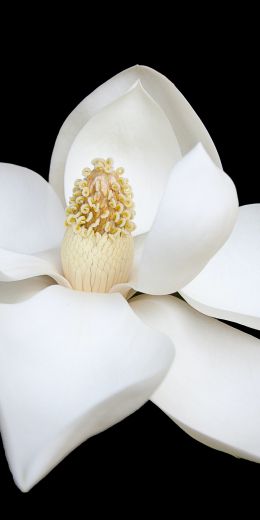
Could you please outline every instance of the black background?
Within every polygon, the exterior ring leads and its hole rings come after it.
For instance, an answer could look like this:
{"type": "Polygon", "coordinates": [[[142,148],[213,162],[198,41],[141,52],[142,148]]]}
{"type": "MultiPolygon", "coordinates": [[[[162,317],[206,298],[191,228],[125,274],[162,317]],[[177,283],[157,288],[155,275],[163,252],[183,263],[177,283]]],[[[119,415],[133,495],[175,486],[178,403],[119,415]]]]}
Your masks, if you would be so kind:
{"type": "MultiPolygon", "coordinates": [[[[51,154],[59,128],[72,109],[92,90],[118,72],[137,63],[149,65],[169,77],[187,98],[208,129],[217,147],[225,170],[235,180],[241,205],[260,201],[258,153],[258,92],[256,39],[252,13],[234,12],[229,20],[224,12],[213,27],[218,12],[213,7],[199,28],[193,16],[173,17],[166,12],[152,23],[150,19],[141,19],[137,9],[126,26],[127,7],[118,22],[103,11],[99,15],[89,16],[71,6],[66,24],[62,18],[53,20],[50,12],[47,23],[43,23],[43,7],[32,13],[16,13],[16,26],[11,15],[2,21],[1,58],[0,102],[0,160],[26,166],[47,178],[51,154]]],[[[198,512],[207,506],[209,515],[224,503],[253,505],[260,472],[259,466],[213,450],[191,439],[155,406],[150,402],[136,413],[111,429],[89,440],[77,449],[27,494],[22,494],[14,485],[1,447],[0,454],[0,499],[8,498],[9,505],[29,506],[33,502],[42,507],[52,499],[60,506],[72,502],[75,507],[81,503],[85,515],[89,514],[89,509],[94,503],[97,517],[102,506],[111,512],[117,510],[119,501],[123,499],[122,519],[132,505],[138,514],[140,501],[146,506],[160,506],[160,519],[176,513],[176,504],[181,502],[183,515],[190,504],[198,512]],[[168,515],[162,513],[163,507],[170,507],[168,515]]]]}

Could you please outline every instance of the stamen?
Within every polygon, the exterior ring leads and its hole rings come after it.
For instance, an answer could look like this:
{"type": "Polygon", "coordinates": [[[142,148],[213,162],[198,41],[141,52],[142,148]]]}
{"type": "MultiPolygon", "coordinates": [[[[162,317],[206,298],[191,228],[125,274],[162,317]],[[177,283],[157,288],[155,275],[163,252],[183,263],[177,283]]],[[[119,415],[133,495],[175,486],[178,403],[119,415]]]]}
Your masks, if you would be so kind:
{"type": "Polygon", "coordinates": [[[88,215],[87,219],[86,217],[86,222],[90,222],[92,220],[93,216],[93,212],[90,212],[88,215]]]}
{"type": "Polygon", "coordinates": [[[128,179],[123,177],[124,171],[122,167],[114,169],[112,159],[95,158],[92,162],[93,168],[84,168],[82,172],[83,178],[76,179],[66,212],[65,225],[67,229],[63,242],[61,253],[64,273],[74,289],[103,292],[108,292],[112,286],[128,280],[133,258],[133,239],[130,233],[136,228],[132,219],[135,215],[132,191],[128,179]]]}
{"type": "Polygon", "coordinates": [[[87,205],[86,203],[82,205],[81,208],[80,207],[82,213],[85,214],[89,213],[89,208],[88,203],[87,205]]]}
{"type": "Polygon", "coordinates": [[[84,186],[82,190],[82,196],[84,197],[88,197],[89,193],[89,188],[86,186],[84,186]]]}

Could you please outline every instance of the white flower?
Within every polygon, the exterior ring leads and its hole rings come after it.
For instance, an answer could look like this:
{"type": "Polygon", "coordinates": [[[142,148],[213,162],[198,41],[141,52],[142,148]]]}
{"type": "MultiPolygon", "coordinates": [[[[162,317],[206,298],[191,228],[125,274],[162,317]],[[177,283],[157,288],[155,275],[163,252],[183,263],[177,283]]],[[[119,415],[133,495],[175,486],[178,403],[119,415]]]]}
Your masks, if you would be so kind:
{"type": "Polygon", "coordinates": [[[150,68],[137,66],[120,73],[91,94],[71,113],[60,130],[52,156],[49,184],[31,170],[3,163],[0,168],[0,409],[1,431],[8,461],[16,483],[23,491],[27,491],[73,449],[87,438],[107,428],[136,410],[150,398],[189,434],[208,445],[251,460],[260,461],[260,341],[203,314],[259,328],[260,319],[259,291],[260,287],[259,260],[260,205],[238,207],[236,191],[231,179],[222,171],[217,152],[205,128],[188,103],[169,80],[150,68]],[[70,197],[74,181],[92,157],[113,157],[117,163],[124,166],[134,192],[136,210],[134,240],[135,254],[133,270],[128,282],[112,287],[109,295],[74,291],[62,273],[60,262],[60,247],[64,232],[64,204],[70,197]],[[201,314],[170,293],[178,292],[201,314]],[[147,293],[130,299],[136,291],[147,293]]]}

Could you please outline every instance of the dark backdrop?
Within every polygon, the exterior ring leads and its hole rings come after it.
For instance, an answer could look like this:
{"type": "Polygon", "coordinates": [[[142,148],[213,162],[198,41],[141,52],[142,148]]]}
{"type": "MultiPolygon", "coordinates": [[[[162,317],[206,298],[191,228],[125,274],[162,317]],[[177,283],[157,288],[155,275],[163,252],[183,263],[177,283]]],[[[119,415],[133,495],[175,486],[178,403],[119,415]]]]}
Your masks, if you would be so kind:
{"type": "MultiPolygon", "coordinates": [[[[137,63],[146,64],[158,70],[170,78],[187,98],[207,127],[218,149],[225,169],[236,183],[241,204],[259,202],[258,127],[258,85],[256,74],[257,53],[252,19],[233,19],[228,26],[221,21],[216,29],[212,27],[213,11],[202,30],[194,24],[192,33],[182,19],[166,26],[160,19],[155,26],[143,25],[138,16],[130,28],[107,20],[106,16],[92,20],[84,19],[80,26],[74,20],[64,25],[46,24],[39,33],[40,9],[29,29],[21,23],[18,31],[7,19],[7,30],[2,37],[0,95],[0,160],[26,166],[47,178],[52,149],[59,129],[69,112],[92,90],[121,70],[137,63]],[[70,32],[73,25],[76,34],[70,32]]],[[[84,514],[88,515],[90,504],[95,503],[97,516],[102,505],[116,511],[119,498],[123,498],[126,511],[133,504],[138,517],[139,501],[149,504],[169,507],[169,514],[176,513],[176,504],[183,495],[182,508],[183,515],[189,503],[198,511],[208,499],[209,517],[218,504],[229,498],[232,504],[252,501],[260,474],[259,466],[210,449],[190,438],[153,404],[148,403],[136,413],[111,429],[89,440],[71,454],[28,494],[24,495],[14,486],[2,449],[0,451],[0,484],[1,500],[8,496],[9,504],[29,505],[34,499],[40,507],[51,498],[66,504],[72,498],[74,505],[84,503],[84,514]],[[249,495],[245,495],[245,487],[250,485],[249,495]]],[[[157,516],[164,518],[168,515],[161,513],[157,516]]]]}

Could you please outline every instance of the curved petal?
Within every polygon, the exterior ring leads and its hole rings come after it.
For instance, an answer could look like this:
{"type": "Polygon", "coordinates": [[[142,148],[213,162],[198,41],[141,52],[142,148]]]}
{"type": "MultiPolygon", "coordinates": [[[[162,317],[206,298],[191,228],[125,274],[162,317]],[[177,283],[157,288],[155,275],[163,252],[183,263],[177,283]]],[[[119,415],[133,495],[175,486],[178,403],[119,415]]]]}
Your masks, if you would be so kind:
{"type": "Polygon", "coordinates": [[[201,312],[219,318],[239,323],[260,330],[260,239],[260,204],[253,204],[240,207],[237,223],[229,239],[196,278],[181,291],[182,296],[191,305],[201,312]]]}
{"type": "Polygon", "coordinates": [[[20,489],[27,491],[42,478],[72,450],[86,439],[121,420],[144,404],[161,381],[169,367],[173,357],[173,347],[169,338],[148,328],[136,316],[121,295],[88,294],[70,290],[57,286],[51,286],[24,303],[0,306],[0,380],[1,430],[8,461],[15,480],[20,489]]]}
{"type": "Polygon", "coordinates": [[[61,242],[64,232],[64,212],[61,203],[53,189],[41,176],[32,171],[22,167],[10,164],[0,163],[0,220],[2,224],[0,228],[0,247],[20,253],[30,254],[47,249],[57,247],[61,242]]]}
{"type": "Polygon", "coordinates": [[[64,181],[65,189],[65,197],[68,202],[73,190],[74,182],[81,174],[82,169],[90,164],[91,159],[95,157],[114,157],[117,166],[123,166],[129,179],[134,195],[136,214],[135,220],[137,227],[137,234],[143,233],[150,229],[170,171],[173,166],[181,157],[180,149],[174,133],[170,124],[164,113],[138,82],[130,91],[103,109],[90,119],[77,135],[69,151],[66,164],[64,181]]]}
{"type": "Polygon", "coordinates": [[[98,88],[81,102],[68,117],[61,128],[56,141],[52,156],[50,171],[50,182],[61,199],[64,203],[64,178],[65,166],[70,148],[76,136],[86,123],[96,114],[105,107],[126,93],[136,81],[140,81],[145,89],[159,106],[163,109],[172,126],[183,155],[185,154],[199,142],[201,142],[209,154],[218,166],[221,167],[220,160],[215,147],[206,129],[190,105],[174,85],[164,76],[151,68],[137,65],[121,72],[98,88]]]}
{"type": "Polygon", "coordinates": [[[144,322],[169,336],[172,340],[176,350],[175,359],[165,379],[151,399],[182,428],[193,437],[206,445],[249,460],[260,462],[260,341],[227,325],[200,314],[191,308],[184,302],[172,296],[160,297],[142,296],[131,299],[131,307],[144,322]]]}
{"type": "Polygon", "coordinates": [[[231,232],[235,223],[238,207],[238,201],[235,187],[231,179],[221,170],[216,167],[200,144],[199,144],[176,165],[171,174],[150,232],[146,234],[140,260],[132,274],[128,285],[136,290],[150,294],[168,294],[178,291],[197,275],[226,240],[231,232]]]}
{"type": "Polygon", "coordinates": [[[53,279],[47,276],[37,276],[35,277],[26,279],[13,282],[0,282],[0,303],[17,303],[28,299],[32,297],[42,290],[48,287],[54,283],[53,279]]]}
{"type": "Polygon", "coordinates": [[[71,287],[69,282],[62,276],[61,271],[60,253],[58,249],[43,252],[43,253],[36,256],[32,255],[27,255],[15,253],[11,251],[0,249],[0,282],[11,282],[39,276],[42,275],[46,275],[54,279],[57,283],[66,287],[71,287]]]}

